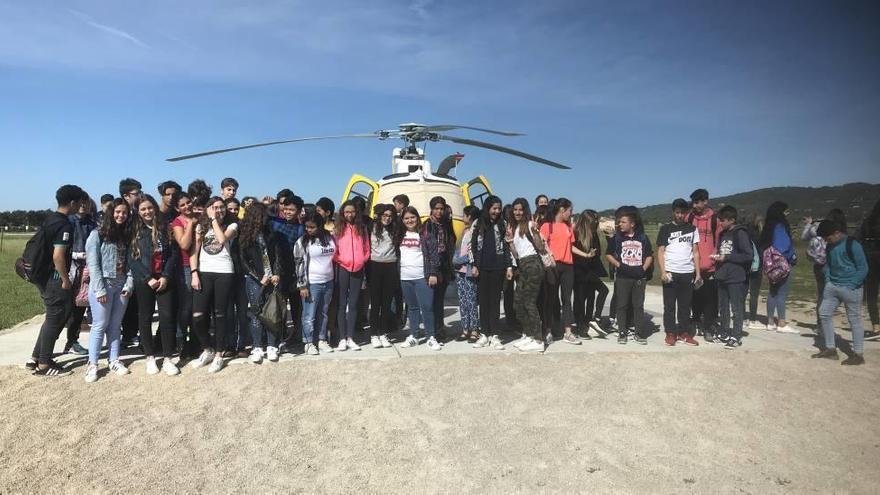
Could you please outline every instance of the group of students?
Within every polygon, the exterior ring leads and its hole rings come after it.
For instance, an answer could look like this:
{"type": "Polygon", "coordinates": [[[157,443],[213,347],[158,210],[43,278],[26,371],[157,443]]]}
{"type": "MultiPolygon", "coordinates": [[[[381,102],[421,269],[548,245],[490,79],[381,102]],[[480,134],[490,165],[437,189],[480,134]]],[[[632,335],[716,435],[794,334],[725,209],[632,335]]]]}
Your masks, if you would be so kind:
{"type": "MultiPolygon", "coordinates": [[[[665,344],[699,345],[695,337],[733,349],[741,344],[746,292],[751,292],[750,327],[756,326],[757,290],[768,267],[789,269],[785,277],[773,276],[767,304],[767,330],[794,332],[785,320],[785,301],[796,257],[783,203],[770,205],[763,226],[737,224],[737,209],[726,205],[716,214],[708,205],[708,192],[703,189],[673,203],[673,221],[659,229],[656,257],[637,208],[628,205],[617,209],[613,226],[601,226],[598,212],[586,209],[572,222],[572,202],[538,195],[533,213],[528,200],[519,197],[506,207],[496,195],[486,198],[481,208],[467,206],[462,213],[465,229],[457,240],[451,210],[442,196],[431,198],[426,221],[403,194],[369,211],[359,197],[345,202],[338,211],[328,197],[309,205],[287,188],[274,197],[236,199],[239,183],[231,177],[221,181],[219,197],[200,179],[185,188],[170,180],[158,185],[159,202],[144,192],[137,179],[122,179],[118,197],[102,196],[99,209],[79,186],[63,185],[56,193],[58,207],[40,228],[47,245],[46,278],[34,280],[46,306],[46,317],[27,367],[38,376],[63,376],[71,373],[52,359],[54,344],[66,324],[69,333],[65,351],[88,355],[85,381],[98,380],[98,357],[106,339],[110,373],[130,373],[119,357],[123,345],[141,344],[148,374],[178,375],[180,361],[190,360],[190,367],[220,371],[230,357],[246,357],[252,362],[275,361],[300,338],[306,355],[360,350],[356,333],[368,324],[373,348],[391,347],[394,333],[406,325],[409,330],[400,347],[424,345],[439,352],[447,340],[443,298],[454,281],[460,305],[461,339],[479,348],[503,349],[500,309],[503,298],[507,326],[522,335],[513,345],[522,352],[542,352],[556,335],[564,344],[579,345],[593,333],[603,338],[616,329],[618,343],[645,343],[653,331],[644,318],[645,285],[653,275],[655,257],[663,284],[665,344]],[[273,294],[283,299],[291,324],[271,329],[260,316],[265,302],[273,294]],[[87,350],[76,339],[87,307],[92,317],[87,350]],[[614,280],[609,317],[601,317],[609,291],[602,279],[610,275],[614,280]],[[158,336],[151,331],[155,309],[158,313],[158,336]],[[603,258],[599,234],[607,237],[603,258]]],[[[831,316],[841,301],[851,316],[861,316],[853,305],[868,272],[865,252],[859,243],[846,240],[846,221],[833,216],[816,226],[814,237],[822,239],[823,263],[820,313],[826,348],[816,357],[836,357],[831,316]]],[[[860,324],[852,322],[855,347],[846,364],[863,363],[860,324]]],[[[876,329],[876,259],[872,321],[876,329]]]]}

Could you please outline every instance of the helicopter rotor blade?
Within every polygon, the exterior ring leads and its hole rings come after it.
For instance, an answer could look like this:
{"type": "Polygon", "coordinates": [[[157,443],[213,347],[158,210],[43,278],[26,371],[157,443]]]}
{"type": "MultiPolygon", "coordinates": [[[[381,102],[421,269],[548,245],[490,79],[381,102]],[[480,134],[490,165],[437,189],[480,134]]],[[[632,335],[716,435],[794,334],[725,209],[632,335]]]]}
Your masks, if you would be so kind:
{"type": "Polygon", "coordinates": [[[509,154],[560,169],[570,170],[571,167],[555,162],[527,153],[513,149],[489,143],[474,140],[437,134],[437,139],[444,140],[467,145],[484,148],[509,154]]]}
{"type": "Polygon", "coordinates": [[[443,132],[458,129],[463,129],[472,130],[506,136],[524,136],[524,133],[509,131],[502,131],[459,125],[434,125],[430,126],[426,126],[424,130],[431,132],[443,132]]]}
{"type": "Polygon", "coordinates": [[[173,162],[206,156],[253,148],[296,142],[326,139],[357,138],[378,138],[389,137],[388,134],[376,132],[377,133],[368,133],[344,135],[309,137],[299,138],[255,144],[215,150],[165,159],[166,161],[173,162]]]}

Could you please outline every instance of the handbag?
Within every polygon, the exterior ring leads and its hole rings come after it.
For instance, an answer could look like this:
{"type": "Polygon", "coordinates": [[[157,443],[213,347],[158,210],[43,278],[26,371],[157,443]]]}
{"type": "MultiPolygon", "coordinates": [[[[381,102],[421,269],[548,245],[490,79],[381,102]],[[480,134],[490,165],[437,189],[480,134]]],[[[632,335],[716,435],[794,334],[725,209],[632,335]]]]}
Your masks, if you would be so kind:
{"type": "Polygon", "coordinates": [[[276,336],[280,334],[285,327],[284,322],[284,312],[286,308],[286,302],[279,290],[267,289],[272,291],[266,295],[259,312],[257,316],[260,321],[266,328],[276,336]]]}
{"type": "Polygon", "coordinates": [[[88,267],[84,265],[81,269],[77,270],[76,282],[78,283],[74,302],[77,307],[89,307],[89,285],[90,279],[88,267]]]}

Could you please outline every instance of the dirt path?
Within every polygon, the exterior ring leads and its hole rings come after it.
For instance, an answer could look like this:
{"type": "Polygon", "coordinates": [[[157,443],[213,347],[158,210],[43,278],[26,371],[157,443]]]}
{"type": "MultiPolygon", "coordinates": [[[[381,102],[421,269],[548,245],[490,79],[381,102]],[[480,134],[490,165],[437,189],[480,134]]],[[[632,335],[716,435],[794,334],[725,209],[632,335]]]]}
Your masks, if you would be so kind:
{"type": "Polygon", "coordinates": [[[530,492],[725,493],[875,493],[880,483],[880,385],[877,380],[880,351],[868,350],[866,367],[850,368],[809,359],[807,351],[740,351],[730,352],[561,353],[542,355],[439,355],[390,360],[294,360],[277,364],[232,366],[215,376],[202,372],[174,378],[137,373],[124,377],[108,377],[91,386],[77,379],[40,380],[12,367],[0,367],[0,492],[146,492],[320,491],[325,492],[530,492]]]}

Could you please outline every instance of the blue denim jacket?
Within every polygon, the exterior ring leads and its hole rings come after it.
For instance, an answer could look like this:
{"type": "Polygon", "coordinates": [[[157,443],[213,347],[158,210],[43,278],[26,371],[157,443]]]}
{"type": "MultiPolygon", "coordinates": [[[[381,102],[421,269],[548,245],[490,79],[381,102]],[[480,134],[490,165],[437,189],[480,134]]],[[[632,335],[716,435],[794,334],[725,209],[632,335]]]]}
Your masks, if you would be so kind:
{"type": "MultiPolygon", "coordinates": [[[[117,247],[115,243],[101,241],[97,228],[90,233],[85,245],[87,265],[89,270],[89,288],[98,297],[106,295],[106,280],[117,279],[121,274],[116,273],[117,247]]],[[[132,291],[133,281],[131,270],[127,263],[127,256],[125,256],[126,262],[126,269],[124,290],[132,291]]]]}

